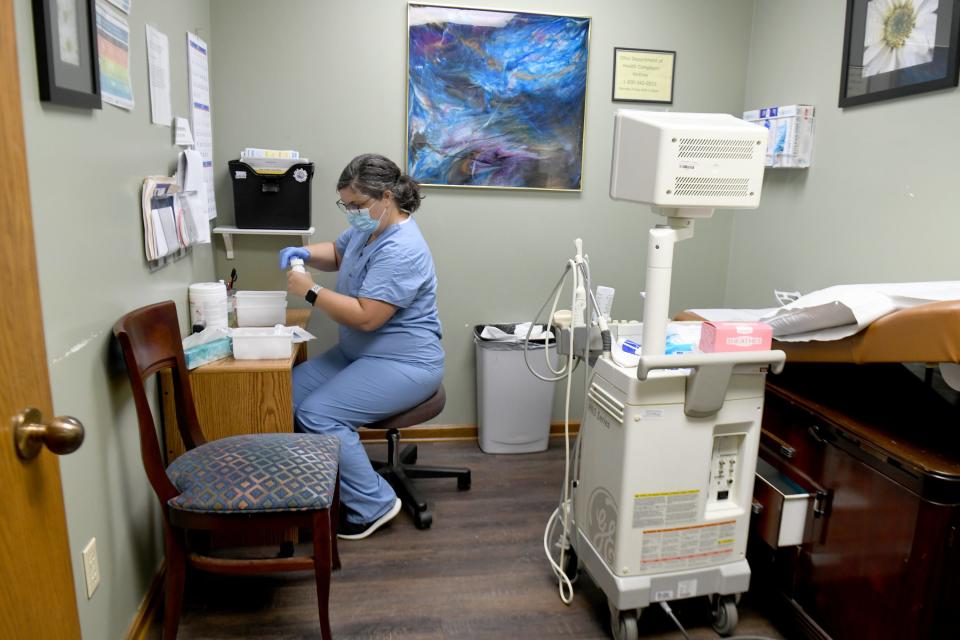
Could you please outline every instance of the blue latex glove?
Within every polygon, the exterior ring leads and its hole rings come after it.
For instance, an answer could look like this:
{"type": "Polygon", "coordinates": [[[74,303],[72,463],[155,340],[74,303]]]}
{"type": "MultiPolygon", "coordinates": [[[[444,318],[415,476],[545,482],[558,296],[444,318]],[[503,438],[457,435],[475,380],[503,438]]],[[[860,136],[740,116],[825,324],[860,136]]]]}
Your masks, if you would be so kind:
{"type": "Polygon", "coordinates": [[[285,270],[289,268],[291,258],[300,258],[306,262],[310,257],[310,252],[304,247],[286,247],[279,252],[279,259],[280,269],[285,270]]]}

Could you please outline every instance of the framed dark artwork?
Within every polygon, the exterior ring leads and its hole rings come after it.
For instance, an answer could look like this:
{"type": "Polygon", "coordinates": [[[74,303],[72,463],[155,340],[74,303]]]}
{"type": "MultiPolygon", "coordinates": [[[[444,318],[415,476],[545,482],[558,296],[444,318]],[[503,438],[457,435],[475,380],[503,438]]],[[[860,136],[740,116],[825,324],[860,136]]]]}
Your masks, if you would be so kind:
{"type": "Polygon", "coordinates": [[[408,4],[406,172],[423,185],[560,190],[581,191],[581,180],[590,18],[431,5],[408,4]]]}
{"type": "Polygon", "coordinates": [[[612,102],[630,102],[664,104],[672,104],[675,73],[676,51],[652,50],[614,47],[612,102]]]}
{"type": "Polygon", "coordinates": [[[96,39],[95,0],[33,0],[34,25],[40,96],[40,100],[74,107],[101,108],[98,53],[96,39]]]}
{"type": "Polygon", "coordinates": [[[847,0],[847,6],[839,106],[846,107],[957,86],[960,55],[960,0],[847,0]]]}

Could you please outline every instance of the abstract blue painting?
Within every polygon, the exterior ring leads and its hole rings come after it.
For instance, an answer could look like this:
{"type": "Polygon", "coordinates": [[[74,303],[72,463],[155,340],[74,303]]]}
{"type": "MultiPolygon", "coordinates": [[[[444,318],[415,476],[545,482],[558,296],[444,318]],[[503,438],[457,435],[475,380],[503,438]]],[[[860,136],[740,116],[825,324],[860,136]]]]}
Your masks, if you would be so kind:
{"type": "Polygon", "coordinates": [[[408,6],[407,173],[422,184],[460,186],[572,190],[580,190],[583,144],[590,18],[412,4],[408,6]]]}

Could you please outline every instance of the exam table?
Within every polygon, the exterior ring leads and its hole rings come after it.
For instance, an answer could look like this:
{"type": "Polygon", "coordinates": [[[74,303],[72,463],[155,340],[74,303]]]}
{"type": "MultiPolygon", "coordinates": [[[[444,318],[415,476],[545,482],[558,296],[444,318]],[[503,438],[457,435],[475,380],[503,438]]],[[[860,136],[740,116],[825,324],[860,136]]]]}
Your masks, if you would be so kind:
{"type": "MultiPolygon", "coordinates": [[[[748,559],[752,570],[752,591],[766,597],[793,621],[789,626],[809,638],[960,638],[960,415],[960,395],[944,383],[935,364],[960,362],[960,300],[923,304],[886,315],[856,335],[833,342],[774,342],[788,355],[782,374],[768,376],[748,559]]],[[[694,319],[688,312],[678,319],[694,319]]]]}

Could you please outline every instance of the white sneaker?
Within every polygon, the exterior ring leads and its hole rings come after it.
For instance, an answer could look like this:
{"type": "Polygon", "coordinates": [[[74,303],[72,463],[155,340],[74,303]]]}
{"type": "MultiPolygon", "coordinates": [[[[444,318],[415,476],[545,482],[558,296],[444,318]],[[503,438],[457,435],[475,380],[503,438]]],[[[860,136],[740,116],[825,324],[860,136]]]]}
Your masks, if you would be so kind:
{"type": "Polygon", "coordinates": [[[355,523],[345,522],[339,525],[337,535],[339,539],[356,540],[365,538],[369,536],[382,526],[386,524],[390,521],[400,512],[402,505],[400,498],[396,498],[394,505],[383,515],[379,518],[369,523],[355,523]]]}

